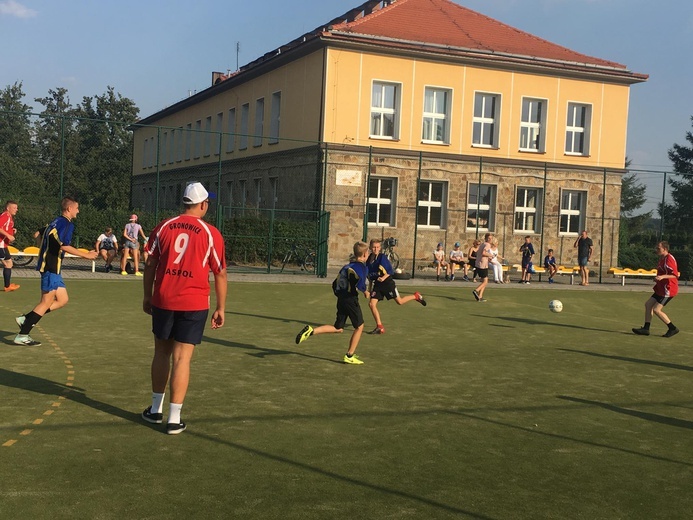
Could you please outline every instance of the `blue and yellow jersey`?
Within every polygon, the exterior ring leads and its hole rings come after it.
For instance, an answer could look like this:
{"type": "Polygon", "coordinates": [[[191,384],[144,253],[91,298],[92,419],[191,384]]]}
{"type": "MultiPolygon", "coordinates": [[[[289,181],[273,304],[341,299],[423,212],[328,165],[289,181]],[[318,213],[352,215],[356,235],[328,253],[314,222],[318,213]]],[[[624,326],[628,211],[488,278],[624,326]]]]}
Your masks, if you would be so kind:
{"type": "Polygon", "coordinates": [[[64,252],[60,249],[64,245],[70,245],[74,229],[74,224],[64,216],[60,216],[55,219],[46,227],[41,244],[36,270],[42,273],[47,272],[60,274],[64,252]]]}
{"type": "Polygon", "coordinates": [[[340,269],[339,273],[333,282],[332,286],[334,294],[339,297],[358,296],[359,291],[366,292],[366,281],[368,274],[367,268],[365,264],[360,262],[351,262],[340,269]]]}
{"type": "Polygon", "coordinates": [[[378,278],[386,274],[388,275],[392,275],[394,271],[390,262],[385,254],[380,253],[376,256],[371,254],[367,260],[368,274],[368,279],[374,281],[378,278]]]}

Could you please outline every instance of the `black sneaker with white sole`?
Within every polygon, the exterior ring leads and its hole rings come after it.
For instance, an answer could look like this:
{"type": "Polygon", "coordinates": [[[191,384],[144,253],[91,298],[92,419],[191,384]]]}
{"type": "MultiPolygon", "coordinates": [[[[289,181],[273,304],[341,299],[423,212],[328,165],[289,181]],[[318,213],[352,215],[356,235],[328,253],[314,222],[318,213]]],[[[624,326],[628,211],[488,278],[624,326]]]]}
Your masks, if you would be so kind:
{"type": "Polygon", "coordinates": [[[181,433],[186,430],[186,424],[182,422],[178,423],[168,423],[167,426],[167,434],[172,435],[178,434],[181,433]]]}
{"type": "Polygon", "coordinates": [[[151,406],[142,412],[141,417],[146,421],[153,424],[161,424],[163,421],[163,413],[151,413],[151,406]]]}

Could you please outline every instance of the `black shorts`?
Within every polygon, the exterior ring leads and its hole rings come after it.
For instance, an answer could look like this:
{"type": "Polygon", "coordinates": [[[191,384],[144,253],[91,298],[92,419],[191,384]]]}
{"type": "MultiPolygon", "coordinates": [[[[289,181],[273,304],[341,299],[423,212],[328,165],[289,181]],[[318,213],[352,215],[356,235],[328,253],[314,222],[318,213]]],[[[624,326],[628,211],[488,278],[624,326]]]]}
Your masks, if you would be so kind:
{"type": "Polygon", "coordinates": [[[209,311],[208,309],[197,311],[175,311],[160,309],[156,307],[152,307],[152,331],[156,338],[165,340],[172,339],[178,342],[196,345],[201,343],[209,311]]]}
{"type": "Polygon", "coordinates": [[[352,296],[348,297],[337,297],[337,313],[334,325],[335,329],[343,329],[346,323],[347,318],[349,318],[352,325],[355,329],[364,324],[364,320],[358,300],[358,296],[352,296]]]}
{"type": "Polygon", "coordinates": [[[376,299],[381,302],[385,297],[388,300],[399,298],[399,294],[394,280],[392,277],[388,277],[387,279],[382,282],[375,281],[373,289],[371,293],[371,299],[376,299]]]}
{"type": "Polygon", "coordinates": [[[8,248],[0,248],[0,260],[11,260],[12,258],[10,252],[8,248]]]}
{"type": "Polygon", "coordinates": [[[651,296],[655,299],[655,300],[663,306],[666,306],[673,298],[674,297],[669,297],[658,295],[656,293],[651,296]]]}
{"type": "Polygon", "coordinates": [[[488,278],[488,273],[489,269],[487,268],[476,268],[475,270],[476,274],[479,278],[483,280],[483,279],[488,278]]]}

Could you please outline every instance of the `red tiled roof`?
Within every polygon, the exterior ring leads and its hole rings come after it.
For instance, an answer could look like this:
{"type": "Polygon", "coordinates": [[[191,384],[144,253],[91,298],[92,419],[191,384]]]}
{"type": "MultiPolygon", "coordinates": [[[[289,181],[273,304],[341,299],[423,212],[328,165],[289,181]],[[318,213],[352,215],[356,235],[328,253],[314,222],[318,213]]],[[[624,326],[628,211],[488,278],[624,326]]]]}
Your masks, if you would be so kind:
{"type": "MultiPolygon", "coordinates": [[[[389,5],[366,15],[370,6],[374,6],[375,2],[367,2],[361,6],[366,8],[365,15],[352,20],[347,16],[359,9],[353,10],[322,34],[325,38],[357,36],[361,39],[373,38],[389,46],[419,44],[423,47],[437,46],[456,51],[470,52],[497,58],[502,57],[562,62],[570,65],[615,69],[622,73],[632,73],[622,64],[582,54],[507,25],[448,0],[395,0],[389,5]]],[[[643,74],[633,74],[639,80],[647,79],[643,74]]]]}

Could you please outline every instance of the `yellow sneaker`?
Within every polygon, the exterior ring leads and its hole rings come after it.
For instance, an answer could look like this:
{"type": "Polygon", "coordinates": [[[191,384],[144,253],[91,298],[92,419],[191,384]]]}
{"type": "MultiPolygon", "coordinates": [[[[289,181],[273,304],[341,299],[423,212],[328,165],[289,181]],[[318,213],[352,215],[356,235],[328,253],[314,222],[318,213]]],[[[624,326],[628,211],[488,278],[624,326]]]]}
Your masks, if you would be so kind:
{"type": "Polygon", "coordinates": [[[349,356],[345,354],[344,359],[343,357],[343,362],[349,364],[353,364],[357,365],[364,364],[364,362],[360,360],[357,356],[354,355],[350,357],[349,356]]]}
{"type": "Polygon", "coordinates": [[[306,325],[300,332],[296,337],[296,344],[299,344],[304,341],[313,333],[313,329],[310,325],[306,325]]]}
{"type": "Polygon", "coordinates": [[[142,273],[138,271],[139,272],[135,272],[135,276],[137,276],[142,277],[143,275],[142,273]]]}
{"type": "Polygon", "coordinates": [[[120,274],[124,276],[127,276],[128,272],[127,274],[127,271],[123,270],[120,274]]]}

